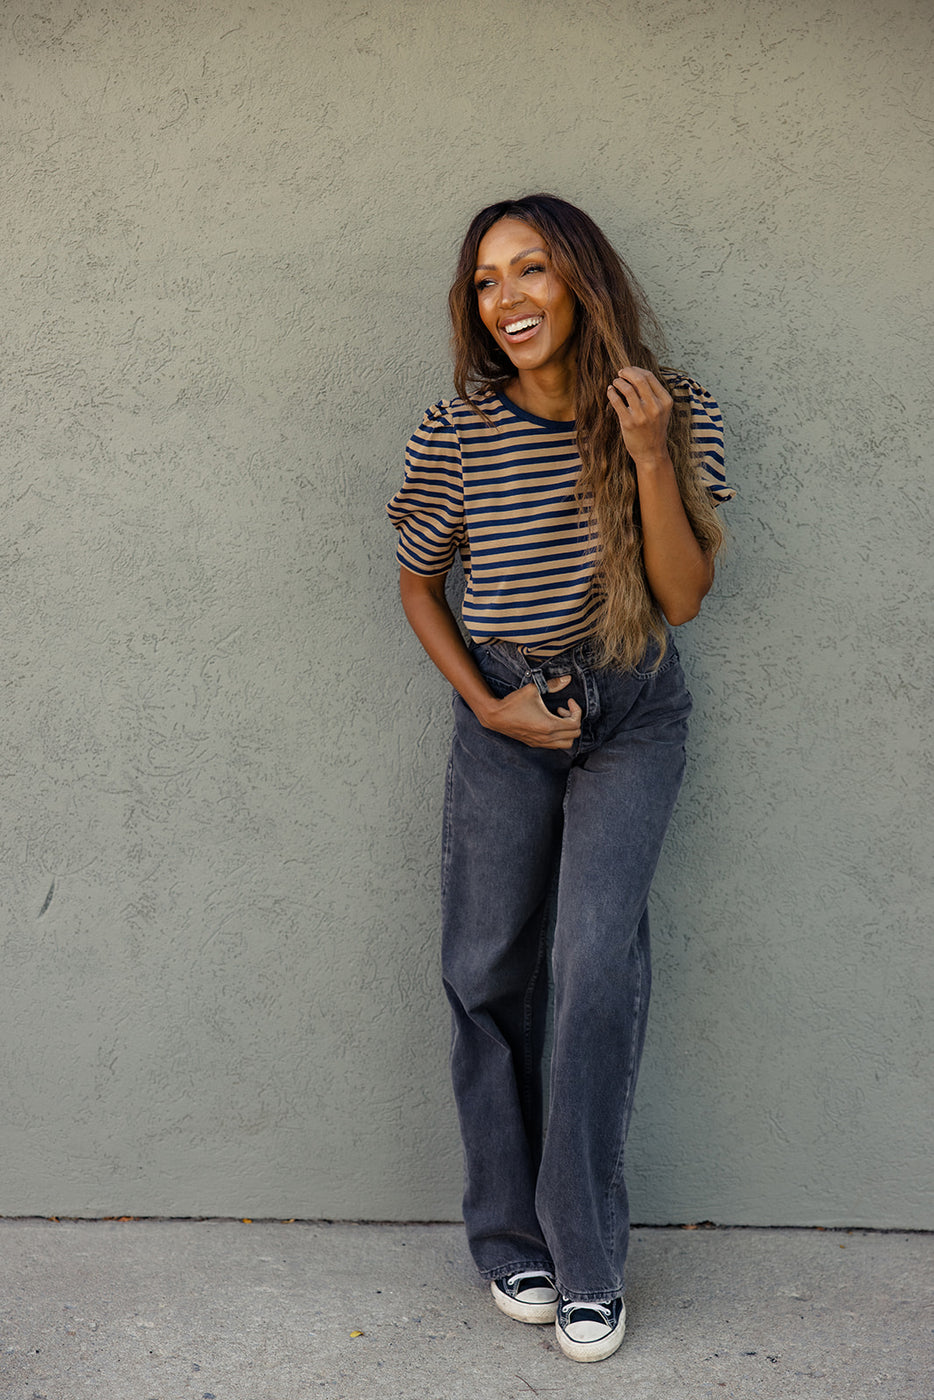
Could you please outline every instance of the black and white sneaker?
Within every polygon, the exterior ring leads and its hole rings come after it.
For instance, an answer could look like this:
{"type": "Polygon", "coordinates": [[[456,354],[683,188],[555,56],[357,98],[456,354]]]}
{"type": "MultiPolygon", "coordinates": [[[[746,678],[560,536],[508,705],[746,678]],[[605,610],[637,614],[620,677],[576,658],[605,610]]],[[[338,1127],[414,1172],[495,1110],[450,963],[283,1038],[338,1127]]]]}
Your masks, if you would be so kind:
{"type": "Polygon", "coordinates": [[[534,1324],[547,1324],[555,1321],[559,1296],[553,1276],[544,1271],[523,1271],[491,1282],[491,1291],[496,1306],[511,1319],[534,1324]]]}
{"type": "Polygon", "coordinates": [[[581,1302],[562,1298],[557,1310],[556,1321],[556,1340],[565,1355],[578,1362],[594,1362],[607,1358],[619,1348],[625,1332],[625,1306],[622,1297],[606,1301],[594,1302],[581,1302]]]}

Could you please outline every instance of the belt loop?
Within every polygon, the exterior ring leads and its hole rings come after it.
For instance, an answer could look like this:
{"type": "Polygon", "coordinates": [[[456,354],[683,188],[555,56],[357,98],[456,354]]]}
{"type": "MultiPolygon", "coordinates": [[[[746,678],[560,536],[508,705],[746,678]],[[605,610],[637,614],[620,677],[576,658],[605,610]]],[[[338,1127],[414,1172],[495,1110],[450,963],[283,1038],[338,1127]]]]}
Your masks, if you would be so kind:
{"type": "Polygon", "coordinates": [[[541,668],[534,668],[530,670],[531,678],[535,685],[541,697],[544,697],[549,693],[547,683],[541,668]]]}

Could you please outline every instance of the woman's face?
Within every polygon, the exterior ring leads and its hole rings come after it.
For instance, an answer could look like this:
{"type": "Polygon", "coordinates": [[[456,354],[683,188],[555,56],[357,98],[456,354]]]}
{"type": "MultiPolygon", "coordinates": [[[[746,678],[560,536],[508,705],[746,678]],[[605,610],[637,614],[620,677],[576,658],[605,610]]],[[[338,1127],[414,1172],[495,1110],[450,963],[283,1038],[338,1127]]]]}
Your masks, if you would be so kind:
{"type": "Polygon", "coordinates": [[[529,224],[507,216],[490,227],[479,245],[474,281],[478,300],[478,309],[483,324],[520,373],[568,363],[573,355],[576,303],[571,292],[552,267],[545,239],[529,224]]]}

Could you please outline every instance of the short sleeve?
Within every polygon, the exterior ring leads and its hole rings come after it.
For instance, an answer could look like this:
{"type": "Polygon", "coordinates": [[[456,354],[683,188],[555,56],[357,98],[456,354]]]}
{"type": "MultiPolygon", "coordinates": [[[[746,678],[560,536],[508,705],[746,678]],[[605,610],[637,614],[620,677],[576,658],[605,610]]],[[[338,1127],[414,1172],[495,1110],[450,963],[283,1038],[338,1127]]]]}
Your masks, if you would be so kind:
{"type": "Polygon", "coordinates": [[[692,451],[701,483],[706,487],[715,505],[732,500],[737,491],[726,483],[724,468],[724,438],[722,417],[718,404],[711,394],[694,380],[686,376],[678,375],[669,379],[669,386],[674,397],[690,404],[692,451]]]}
{"type": "Polygon", "coordinates": [[[445,401],[441,401],[427,411],[420,426],[408,442],[405,454],[405,472],[402,486],[387,505],[387,512],[399,535],[396,557],[400,565],[417,574],[431,576],[447,573],[464,534],[463,483],[459,440],[450,420],[445,401]]]}

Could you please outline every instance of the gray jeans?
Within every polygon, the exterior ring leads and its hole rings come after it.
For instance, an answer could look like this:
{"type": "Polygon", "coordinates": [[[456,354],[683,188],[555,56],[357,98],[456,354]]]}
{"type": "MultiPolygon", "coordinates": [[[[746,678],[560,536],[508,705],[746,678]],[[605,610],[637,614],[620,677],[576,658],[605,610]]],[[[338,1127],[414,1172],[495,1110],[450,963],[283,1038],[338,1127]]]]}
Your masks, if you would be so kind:
{"type": "MultiPolygon", "coordinates": [[[[645,1031],[651,977],[647,902],[652,879],[684,770],[684,746],[691,701],[672,641],[659,668],[624,672],[594,667],[587,643],[542,664],[545,678],[569,674],[584,711],[581,736],[570,751],[535,749],[481,727],[464,701],[454,697],[455,729],[446,783],[442,873],[444,981],[453,1016],[452,1074],[465,1152],[464,1216],[471,1252],[484,1278],[495,1279],[530,1267],[552,1270],[564,1295],[585,1302],[622,1293],[630,1214],[623,1173],[625,1141],[645,1031]],[[557,888],[553,959],[555,1019],[547,1126],[543,1123],[542,1066],[547,1000],[545,941],[553,886],[557,888]]],[[[474,646],[475,659],[493,692],[500,696],[531,681],[530,665],[513,643],[474,646]]]]}

